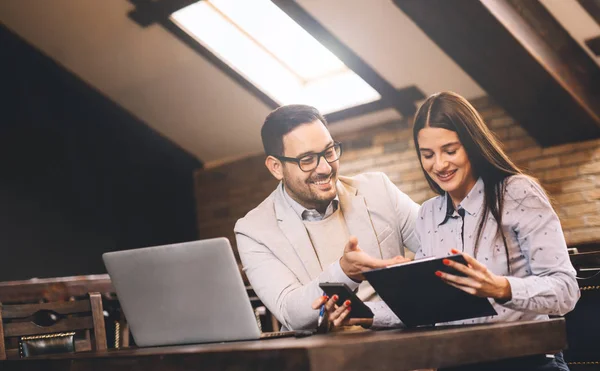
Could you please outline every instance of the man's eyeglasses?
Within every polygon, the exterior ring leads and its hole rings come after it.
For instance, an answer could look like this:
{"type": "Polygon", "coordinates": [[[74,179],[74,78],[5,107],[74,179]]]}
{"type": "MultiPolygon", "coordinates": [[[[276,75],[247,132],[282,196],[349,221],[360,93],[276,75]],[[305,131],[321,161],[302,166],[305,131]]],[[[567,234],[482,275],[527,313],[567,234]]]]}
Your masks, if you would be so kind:
{"type": "Polygon", "coordinates": [[[282,161],[284,161],[297,163],[300,169],[305,172],[309,172],[317,168],[319,165],[322,156],[329,164],[338,161],[341,156],[342,152],[342,144],[336,141],[333,145],[327,148],[323,151],[318,153],[309,154],[298,158],[274,155],[272,156],[282,161]]]}

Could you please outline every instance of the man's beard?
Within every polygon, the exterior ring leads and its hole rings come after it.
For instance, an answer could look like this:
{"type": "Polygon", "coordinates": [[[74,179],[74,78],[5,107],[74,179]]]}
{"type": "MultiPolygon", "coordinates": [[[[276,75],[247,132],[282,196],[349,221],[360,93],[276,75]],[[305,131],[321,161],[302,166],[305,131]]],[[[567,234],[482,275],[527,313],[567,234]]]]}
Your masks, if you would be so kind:
{"type": "Polygon", "coordinates": [[[298,183],[289,183],[284,180],[285,187],[289,192],[294,194],[299,202],[304,206],[309,205],[318,209],[328,206],[330,202],[334,199],[337,194],[336,188],[337,178],[337,171],[333,171],[328,175],[319,175],[310,177],[297,187],[298,183]],[[312,183],[324,180],[331,178],[332,186],[334,190],[330,196],[330,194],[324,195],[317,190],[313,189],[312,183]]]}

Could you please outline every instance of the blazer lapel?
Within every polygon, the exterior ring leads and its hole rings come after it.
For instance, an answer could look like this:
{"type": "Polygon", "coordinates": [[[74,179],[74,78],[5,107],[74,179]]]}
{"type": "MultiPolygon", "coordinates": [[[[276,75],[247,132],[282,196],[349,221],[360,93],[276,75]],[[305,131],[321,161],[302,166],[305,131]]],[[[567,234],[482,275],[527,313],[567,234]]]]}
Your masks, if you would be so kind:
{"type": "Polygon", "coordinates": [[[378,240],[367,207],[364,197],[358,194],[356,189],[339,181],[338,192],[341,210],[344,216],[348,230],[350,234],[357,237],[359,247],[368,254],[374,257],[382,258],[378,240]]]}
{"type": "Polygon", "coordinates": [[[283,197],[280,191],[275,194],[275,212],[278,222],[279,227],[293,247],[296,253],[302,262],[311,280],[317,277],[322,271],[322,269],[317,256],[305,227],[302,221],[283,197]]]}

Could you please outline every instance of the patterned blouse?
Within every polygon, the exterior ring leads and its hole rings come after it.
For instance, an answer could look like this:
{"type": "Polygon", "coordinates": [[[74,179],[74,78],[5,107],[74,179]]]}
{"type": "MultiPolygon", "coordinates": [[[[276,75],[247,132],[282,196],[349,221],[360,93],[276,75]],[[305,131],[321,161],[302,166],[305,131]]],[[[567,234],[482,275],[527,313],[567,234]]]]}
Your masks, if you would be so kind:
{"type": "Polygon", "coordinates": [[[507,257],[502,238],[497,232],[497,223],[489,211],[486,216],[487,220],[480,237],[478,250],[475,255],[476,236],[484,201],[484,183],[481,177],[455,210],[447,194],[426,201],[421,207],[416,227],[421,247],[414,259],[430,256],[439,257],[449,255],[452,248],[465,252],[474,257],[496,275],[506,276],[511,286],[512,300],[502,304],[489,299],[499,315],[453,322],[454,324],[547,319],[549,315],[563,315],[573,309],[580,295],[574,269],[570,261],[565,240],[558,217],[541,187],[529,177],[522,175],[506,178],[505,184],[502,226],[508,249],[510,273],[507,264],[507,257]]]}
{"type": "MultiPolygon", "coordinates": [[[[455,210],[447,194],[430,199],[423,204],[419,212],[416,228],[421,247],[415,255],[415,259],[431,256],[440,257],[450,255],[453,248],[467,253],[474,257],[496,275],[506,276],[511,286],[512,300],[501,304],[489,298],[498,315],[494,316],[451,322],[451,324],[468,324],[489,322],[548,319],[548,315],[563,315],[573,309],[580,295],[575,272],[568,255],[566,244],[559,220],[542,188],[529,177],[522,175],[507,177],[505,185],[502,227],[506,240],[510,265],[510,274],[507,265],[507,257],[502,238],[497,232],[497,224],[490,212],[486,215],[487,221],[481,234],[478,251],[474,253],[480,214],[483,210],[484,194],[484,184],[481,177],[455,210]]],[[[401,322],[382,301],[370,305],[375,313],[374,327],[402,326],[401,322]]]]}

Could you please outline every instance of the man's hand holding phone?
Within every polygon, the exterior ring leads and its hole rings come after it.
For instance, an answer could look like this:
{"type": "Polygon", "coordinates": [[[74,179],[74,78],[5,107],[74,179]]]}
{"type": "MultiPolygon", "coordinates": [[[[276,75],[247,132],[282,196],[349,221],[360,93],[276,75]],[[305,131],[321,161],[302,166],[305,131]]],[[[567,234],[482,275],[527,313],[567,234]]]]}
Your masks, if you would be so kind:
{"type": "Polygon", "coordinates": [[[347,300],[342,303],[338,304],[339,297],[335,295],[331,297],[323,296],[318,298],[313,302],[312,307],[313,309],[318,310],[324,305],[325,314],[324,318],[328,323],[328,328],[343,326],[350,326],[359,325],[365,327],[370,327],[373,322],[373,318],[347,318],[352,310],[350,300],[347,300]]]}
{"type": "Polygon", "coordinates": [[[360,325],[364,327],[369,327],[372,323],[373,314],[369,307],[364,304],[347,285],[340,283],[322,283],[319,285],[325,294],[314,301],[312,305],[313,309],[323,309],[324,314],[323,318],[328,322],[326,328],[344,326],[360,325]]]}

